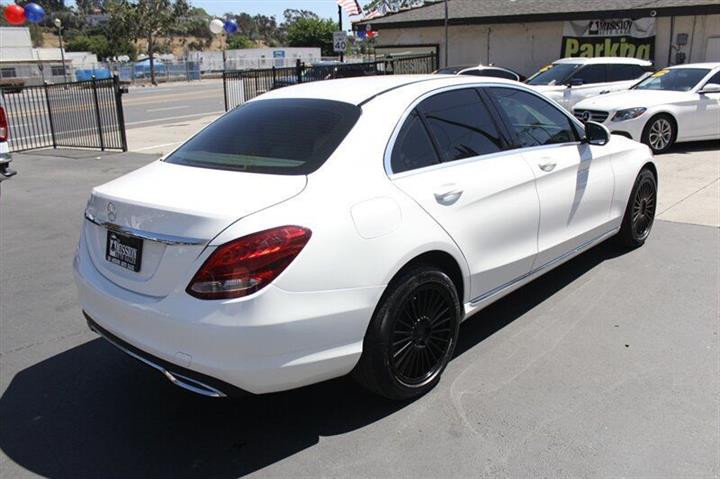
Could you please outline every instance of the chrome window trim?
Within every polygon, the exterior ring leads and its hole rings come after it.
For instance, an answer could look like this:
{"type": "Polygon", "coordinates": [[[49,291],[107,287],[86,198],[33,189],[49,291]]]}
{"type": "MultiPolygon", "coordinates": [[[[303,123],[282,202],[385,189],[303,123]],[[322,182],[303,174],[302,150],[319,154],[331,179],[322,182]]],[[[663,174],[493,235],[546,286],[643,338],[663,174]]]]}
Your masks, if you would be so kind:
{"type": "Polygon", "coordinates": [[[384,168],[387,175],[391,180],[400,178],[420,172],[424,172],[467,163],[510,153],[520,153],[537,149],[582,144],[580,141],[547,145],[541,145],[523,148],[513,148],[493,153],[466,158],[462,160],[450,161],[398,173],[392,172],[391,159],[393,150],[400,130],[411,113],[421,102],[430,97],[438,94],[461,89],[494,88],[506,88],[518,90],[534,95],[559,111],[583,132],[585,128],[580,121],[559,105],[530,88],[507,83],[478,82],[480,83],[466,83],[441,87],[426,92],[414,100],[404,112],[395,126],[386,146],[384,157],[384,168]]]}
{"type": "Polygon", "coordinates": [[[121,226],[110,222],[97,219],[93,215],[86,211],[84,216],[86,220],[96,225],[124,235],[140,239],[157,242],[167,245],[184,245],[189,246],[204,245],[208,243],[209,239],[192,238],[144,231],[129,227],[121,226]]]}

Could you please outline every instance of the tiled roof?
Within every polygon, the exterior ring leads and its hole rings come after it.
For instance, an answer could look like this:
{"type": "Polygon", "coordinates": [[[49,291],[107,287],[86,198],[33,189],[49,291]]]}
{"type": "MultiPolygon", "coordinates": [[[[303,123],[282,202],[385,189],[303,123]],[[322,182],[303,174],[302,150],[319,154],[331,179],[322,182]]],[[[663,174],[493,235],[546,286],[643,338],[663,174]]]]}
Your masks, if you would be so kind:
{"type": "MultiPolygon", "coordinates": [[[[648,13],[652,10],[656,10],[657,14],[670,13],[675,14],[686,13],[720,13],[720,0],[448,0],[449,20],[453,24],[511,21],[516,17],[519,21],[548,20],[553,18],[562,19],[570,17],[607,17],[615,12],[630,13],[636,9],[648,13]]],[[[425,24],[436,24],[444,21],[444,2],[440,0],[432,3],[428,1],[424,6],[387,15],[360,23],[368,23],[379,26],[386,25],[421,26],[425,24]]]]}

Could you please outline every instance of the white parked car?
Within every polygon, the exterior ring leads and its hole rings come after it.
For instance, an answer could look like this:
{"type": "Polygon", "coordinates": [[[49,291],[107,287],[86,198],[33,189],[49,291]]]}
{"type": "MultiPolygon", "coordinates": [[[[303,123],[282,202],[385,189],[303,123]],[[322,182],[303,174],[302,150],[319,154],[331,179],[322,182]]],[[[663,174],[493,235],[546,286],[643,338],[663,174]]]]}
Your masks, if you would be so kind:
{"type": "Polygon", "coordinates": [[[482,308],[600,242],[617,235],[627,246],[638,247],[648,238],[655,214],[657,174],[649,149],[591,122],[584,126],[562,108],[519,83],[471,76],[394,76],[314,82],[275,90],[232,110],[163,159],[94,189],[88,202],[74,266],[80,301],[91,328],[131,355],[157,369],[178,386],[209,396],[286,390],[351,373],[368,389],[394,399],[417,397],[433,387],[453,354],[461,322],[482,308]]]}
{"type": "Polygon", "coordinates": [[[582,120],[592,120],[603,124],[614,133],[645,143],[656,153],[666,152],[675,142],[716,139],[720,137],[720,63],[703,63],[674,66],[659,71],[627,91],[614,93],[585,100],[577,104],[574,109],[575,116],[582,120]]]}
{"type": "Polygon", "coordinates": [[[612,57],[582,58],[561,59],[541,69],[527,79],[526,83],[571,111],[574,105],[581,100],[606,93],[628,89],[653,71],[651,62],[634,58],[612,57]]]}

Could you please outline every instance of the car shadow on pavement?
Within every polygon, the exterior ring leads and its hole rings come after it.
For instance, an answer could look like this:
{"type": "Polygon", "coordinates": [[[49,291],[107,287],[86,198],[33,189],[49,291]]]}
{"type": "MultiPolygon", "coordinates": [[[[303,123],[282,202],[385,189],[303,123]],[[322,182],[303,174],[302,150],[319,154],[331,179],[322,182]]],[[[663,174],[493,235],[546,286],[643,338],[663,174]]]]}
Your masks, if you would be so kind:
{"type": "MultiPolygon", "coordinates": [[[[214,400],[192,395],[169,384],[156,372],[139,364],[100,339],[96,339],[24,369],[14,377],[0,400],[0,447],[11,460],[34,473],[49,477],[238,477],[266,467],[316,445],[321,437],[337,435],[365,427],[409,405],[387,401],[363,390],[346,377],[287,392],[232,400],[214,400]]],[[[602,244],[477,314],[462,326],[455,360],[490,336],[605,260],[622,253],[610,244],[602,244]]]]}
{"type": "MultiPolygon", "coordinates": [[[[685,154],[696,152],[713,151],[717,151],[720,146],[720,141],[716,140],[708,140],[706,141],[698,141],[679,143],[674,145],[669,149],[668,153],[685,154]]],[[[657,157],[662,159],[662,154],[657,157]]]]}

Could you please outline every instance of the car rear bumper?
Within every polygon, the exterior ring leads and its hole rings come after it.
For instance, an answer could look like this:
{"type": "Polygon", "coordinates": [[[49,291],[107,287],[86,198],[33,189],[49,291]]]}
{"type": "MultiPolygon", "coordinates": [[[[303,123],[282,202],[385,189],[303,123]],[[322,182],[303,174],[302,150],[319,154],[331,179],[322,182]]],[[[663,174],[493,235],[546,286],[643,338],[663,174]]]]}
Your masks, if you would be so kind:
{"type": "Polygon", "coordinates": [[[238,390],[258,394],[290,389],[344,375],[351,371],[360,357],[365,331],[384,287],[377,287],[301,293],[285,291],[272,285],[249,297],[235,300],[204,301],[191,297],[180,284],[178,290],[162,298],[144,296],[119,287],[104,277],[92,263],[82,238],[73,264],[81,307],[89,320],[90,327],[124,351],[160,371],[169,379],[190,380],[190,386],[204,388],[207,396],[237,395],[238,390]]]}

